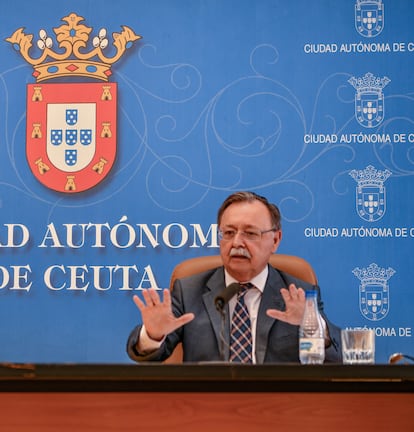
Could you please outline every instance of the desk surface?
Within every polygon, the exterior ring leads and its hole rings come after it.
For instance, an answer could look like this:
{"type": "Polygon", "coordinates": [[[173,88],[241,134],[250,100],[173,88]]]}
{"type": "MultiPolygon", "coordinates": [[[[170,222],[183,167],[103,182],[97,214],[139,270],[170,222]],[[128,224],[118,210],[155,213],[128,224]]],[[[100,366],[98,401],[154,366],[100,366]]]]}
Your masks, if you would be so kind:
{"type": "Polygon", "coordinates": [[[51,392],[80,391],[121,392],[236,392],[355,392],[414,392],[414,365],[299,365],[295,364],[239,365],[225,363],[187,364],[171,365],[148,363],[132,365],[74,364],[22,364],[0,363],[0,391],[7,392],[15,391],[30,392],[42,391],[51,392]]]}
{"type": "Polygon", "coordinates": [[[295,432],[305,427],[308,432],[360,430],[382,432],[397,430],[401,432],[412,432],[414,428],[411,412],[414,405],[414,366],[400,365],[347,366],[339,365],[308,366],[290,365],[183,364],[179,365],[154,364],[126,365],[51,365],[4,364],[0,365],[0,430],[5,431],[56,432],[125,431],[147,430],[177,432],[207,432],[214,431],[239,432],[244,430],[269,431],[275,428],[289,432],[295,432]]]}

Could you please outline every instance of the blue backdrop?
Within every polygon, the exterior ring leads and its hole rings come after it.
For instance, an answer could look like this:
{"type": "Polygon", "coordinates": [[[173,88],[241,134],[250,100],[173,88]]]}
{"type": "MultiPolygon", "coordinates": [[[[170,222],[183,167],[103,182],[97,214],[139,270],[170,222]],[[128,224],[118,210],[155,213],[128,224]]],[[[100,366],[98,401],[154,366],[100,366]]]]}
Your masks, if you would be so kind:
{"type": "MultiPolygon", "coordinates": [[[[152,285],[167,287],[173,266],[187,257],[218,253],[215,221],[217,208],[230,192],[253,189],[279,205],[283,215],[283,240],[279,252],[299,255],[310,261],[318,275],[328,316],[340,326],[368,326],[377,332],[377,362],[385,362],[393,351],[413,352],[412,246],[414,237],[412,187],[414,130],[413,107],[414,4],[407,0],[348,1],[214,0],[156,0],[80,1],[22,0],[3,4],[0,25],[0,360],[18,362],[129,362],[124,348],[127,336],[140,317],[132,301],[133,294],[152,285]],[[110,84],[117,118],[110,117],[111,146],[116,144],[116,157],[99,161],[104,173],[82,190],[66,189],[57,176],[71,177],[78,153],[70,148],[61,162],[45,164],[50,171],[40,171],[56,145],[46,138],[70,127],[68,118],[53,123],[32,99],[34,85],[40,85],[44,106],[59,107],[61,90],[49,98],[46,86],[58,83],[69,94],[68,108],[78,113],[83,92],[76,86],[83,82],[110,84]],[[112,65],[108,82],[91,77],[56,76],[57,64],[43,66],[49,75],[41,82],[32,67],[55,61],[50,55],[40,63],[41,53],[54,52],[63,57],[64,47],[81,40],[78,58],[72,52],[66,66],[99,51],[112,59],[119,51],[123,55],[112,65]]],[[[88,145],[104,146],[109,141],[95,125],[82,129],[88,145]]],[[[88,174],[76,173],[75,185],[88,174]]],[[[87,70],[94,75],[96,64],[87,70]]]]}

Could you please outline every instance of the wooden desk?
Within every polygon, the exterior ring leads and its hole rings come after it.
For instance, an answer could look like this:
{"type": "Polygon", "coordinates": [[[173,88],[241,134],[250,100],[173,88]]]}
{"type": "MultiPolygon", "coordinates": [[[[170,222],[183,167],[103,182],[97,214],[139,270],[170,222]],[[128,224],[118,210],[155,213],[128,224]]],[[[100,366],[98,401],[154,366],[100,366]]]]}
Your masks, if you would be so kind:
{"type": "Polygon", "coordinates": [[[204,365],[11,365],[3,364],[0,368],[0,431],[5,432],[27,432],[139,431],[146,430],[159,431],[224,432],[243,431],[348,431],[414,431],[414,421],[411,413],[414,406],[414,367],[405,365],[341,366],[258,365],[254,366],[212,364],[204,365]]]}

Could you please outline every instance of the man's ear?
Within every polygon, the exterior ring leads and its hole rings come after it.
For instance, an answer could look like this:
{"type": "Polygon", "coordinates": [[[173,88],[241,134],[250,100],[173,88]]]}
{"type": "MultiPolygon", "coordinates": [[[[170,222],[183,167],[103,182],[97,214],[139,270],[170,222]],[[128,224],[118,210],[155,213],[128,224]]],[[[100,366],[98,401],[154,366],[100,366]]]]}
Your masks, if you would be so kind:
{"type": "Polygon", "coordinates": [[[280,230],[274,232],[274,247],[273,252],[275,253],[277,250],[279,246],[282,239],[282,231],[280,230]]]}

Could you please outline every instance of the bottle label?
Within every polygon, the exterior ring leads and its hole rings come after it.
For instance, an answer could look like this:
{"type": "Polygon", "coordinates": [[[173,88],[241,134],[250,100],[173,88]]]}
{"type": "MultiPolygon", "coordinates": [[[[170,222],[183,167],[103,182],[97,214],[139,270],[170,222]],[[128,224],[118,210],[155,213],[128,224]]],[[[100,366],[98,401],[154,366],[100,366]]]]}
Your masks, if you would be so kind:
{"type": "Polygon", "coordinates": [[[301,338],[300,341],[300,351],[305,352],[309,354],[318,354],[324,352],[324,339],[322,338],[301,338]]]}

